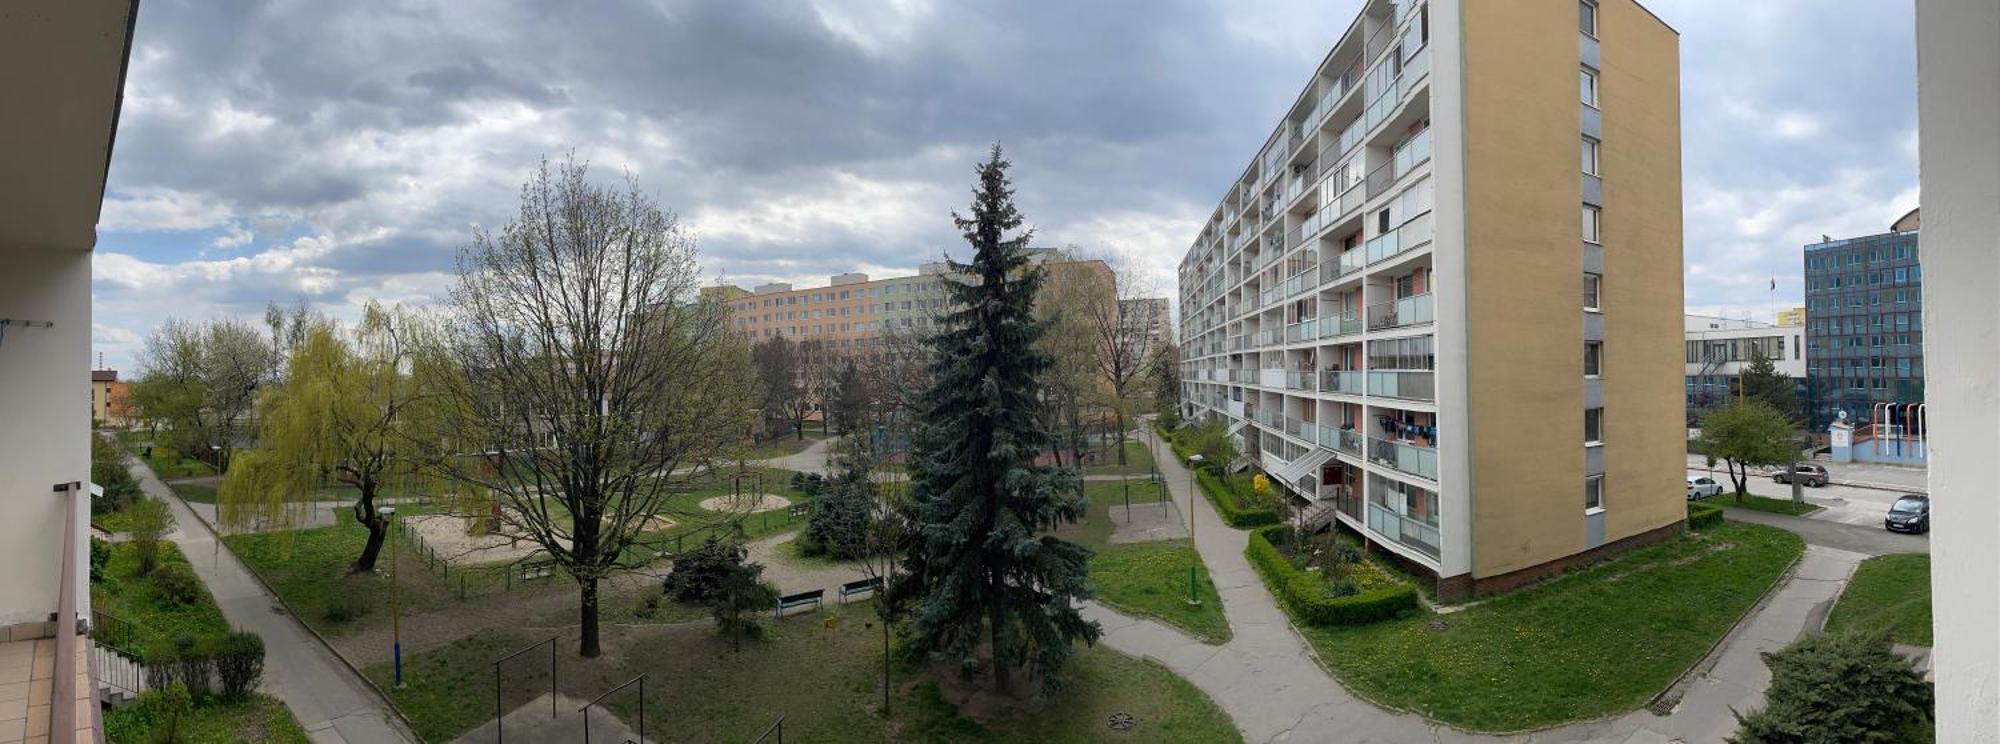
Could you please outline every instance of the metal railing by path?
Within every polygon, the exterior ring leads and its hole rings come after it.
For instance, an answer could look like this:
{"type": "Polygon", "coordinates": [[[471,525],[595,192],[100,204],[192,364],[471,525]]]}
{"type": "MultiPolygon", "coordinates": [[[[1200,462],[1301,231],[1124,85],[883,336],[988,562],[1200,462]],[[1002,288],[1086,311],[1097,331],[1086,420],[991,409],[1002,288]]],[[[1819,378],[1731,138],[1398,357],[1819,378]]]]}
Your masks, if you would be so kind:
{"type": "Polygon", "coordinates": [[[784,716],[781,716],[755,740],[754,744],[783,744],[784,738],[784,716]]]}
{"type": "Polygon", "coordinates": [[[637,685],[639,698],[638,713],[638,742],[646,741],[645,698],[645,681],[648,674],[642,673],[635,678],[610,689],[590,701],[579,709],[582,719],[584,744],[590,744],[591,740],[589,710],[605,698],[635,684],[637,685]]]}
{"type": "Polygon", "coordinates": [[[549,674],[551,713],[552,719],[557,715],[556,660],[556,642],[560,636],[552,636],[547,639],[510,653],[492,662],[495,682],[495,738],[496,744],[504,743],[504,720],[506,713],[503,700],[504,686],[500,671],[501,664],[545,645],[549,646],[549,674]]]}

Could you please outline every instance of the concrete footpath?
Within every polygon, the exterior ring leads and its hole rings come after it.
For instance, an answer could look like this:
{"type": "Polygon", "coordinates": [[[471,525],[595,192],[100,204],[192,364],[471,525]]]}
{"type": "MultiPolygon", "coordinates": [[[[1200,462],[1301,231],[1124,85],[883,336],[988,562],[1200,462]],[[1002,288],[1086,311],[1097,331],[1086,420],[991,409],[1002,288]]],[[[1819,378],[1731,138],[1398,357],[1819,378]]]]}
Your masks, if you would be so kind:
{"type": "MultiPolygon", "coordinates": [[[[1200,688],[1223,709],[1249,742],[1445,742],[1476,741],[1533,742],[1722,742],[1737,726],[1730,710],[1747,711],[1760,706],[1771,676],[1758,654],[1784,646],[1819,627],[1827,610],[1864,554],[1811,543],[1793,572],[1722,642],[1721,652],[1685,681],[1680,703],[1665,717],[1642,709],[1613,718],[1514,735],[1471,734],[1425,720],[1416,714],[1388,711],[1356,697],[1317,664],[1312,649],[1297,633],[1243,555],[1249,533],[1225,527],[1207,499],[1194,497],[1187,469],[1171,456],[1158,456],[1158,464],[1174,500],[1191,505],[1196,545],[1218,588],[1234,637],[1222,646],[1204,644],[1156,621],[1128,617],[1093,603],[1085,607],[1086,616],[1103,624],[1105,644],[1123,653],[1155,659],[1200,688]]],[[[1166,451],[1149,429],[1141,437],[1158,454],[1166,451]]]]}
{"type": "Polygon", "coordinates": [[[389,710],[384,700],[280,605],[230,551],[221,548],[212,531],[141,461],[129,457],[126,463],[146,494],[169,505],[177,527],[167,538],[179,546],[216,600],[231,627],[257,633],[264,641],[267,653],[261,689],[285,703],[314,742],[321,744],[408,742],[419,741],[389,710]]]}

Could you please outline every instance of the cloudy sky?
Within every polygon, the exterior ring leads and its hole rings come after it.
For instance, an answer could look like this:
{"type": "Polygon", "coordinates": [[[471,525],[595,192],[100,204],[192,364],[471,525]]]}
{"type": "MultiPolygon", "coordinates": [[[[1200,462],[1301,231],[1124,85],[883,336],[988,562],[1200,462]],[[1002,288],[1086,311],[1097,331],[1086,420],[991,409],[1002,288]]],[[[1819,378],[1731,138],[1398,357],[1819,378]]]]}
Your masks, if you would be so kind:
{"type": "MultiPolygon", "coordinates": [[[[144,335],[164,317],[259,316],[266,302],[311,302],[346,317],[364,300],[430,303],[449,285],[456,252],[476,226],[499,227],[513,211],[520,183],[539,158],[573,152],[607,178],[628,173],[698,233],[707,276],[745,285],[776,279],[812,285],[839,271],[900,274],[958,244],[948,211],[965,203],[974,163],[996,139],[1007,147],[1023,209],[1045,245],[1072,244],[1126,261],[1171,295],[1172,268],[1225,186],[1244,166],[1358,8],[1359,0],[1050,2],[936,0],[389,3],[146,0],[140,16],[95,260],[96,346],[113,366],[130,370],[144,335]]],[[[1917,201],[1913,26],[1910,3],[1879,0],[1646,0],[1682,34],[1687,303],[1692,310],[1770,316],[1772,277],[1780,306],[1800,299],[1798,246],[1818,238],[1879,232],[1917,201]]]]}

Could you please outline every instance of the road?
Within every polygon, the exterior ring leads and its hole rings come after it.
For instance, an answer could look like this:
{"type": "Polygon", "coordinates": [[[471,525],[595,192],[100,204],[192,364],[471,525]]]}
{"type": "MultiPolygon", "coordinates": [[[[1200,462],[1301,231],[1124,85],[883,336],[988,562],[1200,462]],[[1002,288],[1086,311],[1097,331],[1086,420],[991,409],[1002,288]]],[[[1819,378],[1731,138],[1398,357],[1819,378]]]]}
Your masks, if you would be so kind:
{"type": "MultiPolygon", "coordinates": [[[[1833,464],[1827,466],[1834,482],[1819,488],[1803,488],[1806,501],[1825,508],[1808,516],[1812,519],[1879,528],[1889,507],[1904,492],[1924,492],[1925,471],[1918,469],[1858,464],[1833,464]],[[1845,484],[1870,483],[1872,488],[1845,484]]],[[[1753,474],[1747,482],[1748,490],[1753,495],[1790,500],[1791,486],[1772,481],[1768,474],[1753,474]]],[[[1725,494],[1710,500],[1726,506],[1733,493],[1733,486],[1724,468],[1718,465],[1712,477],[1725,488],[1725,494]]],[[[1689,457],[1689,477],[1709,475],[1709,470],[1700,457],[1689,457]]]]}

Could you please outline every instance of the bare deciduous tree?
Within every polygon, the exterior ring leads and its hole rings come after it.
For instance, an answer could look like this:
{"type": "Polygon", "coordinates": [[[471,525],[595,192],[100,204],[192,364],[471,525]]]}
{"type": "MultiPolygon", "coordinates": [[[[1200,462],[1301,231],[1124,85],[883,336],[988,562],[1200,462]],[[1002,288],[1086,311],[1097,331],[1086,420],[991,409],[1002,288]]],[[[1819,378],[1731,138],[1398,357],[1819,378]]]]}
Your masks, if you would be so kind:
{"type": "Polygon", "coordinates": [[[497,523],[533,542],[580,586],[581,656],[600,655],[598,584],[616,571],[635,568],[646,559],[629,550],[654,528],[670,494],[710,463],[740,430],[751,400],[741,372],[749,360],[743,339],[729,327],[720,303],[699,298],[695,241],[630,180],[617,191],[589,183],[585,166],[571,160],[552,169],[545,161],[523,187],[519,214],[496,235],[479,230],[462,256],[449,347],[457,371],[441,384],[452,403],[448,441],[482,449],[484,456],[450,458],[452,477],[495,500],[497,523]]]}

